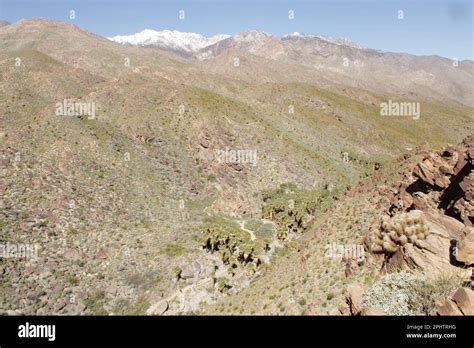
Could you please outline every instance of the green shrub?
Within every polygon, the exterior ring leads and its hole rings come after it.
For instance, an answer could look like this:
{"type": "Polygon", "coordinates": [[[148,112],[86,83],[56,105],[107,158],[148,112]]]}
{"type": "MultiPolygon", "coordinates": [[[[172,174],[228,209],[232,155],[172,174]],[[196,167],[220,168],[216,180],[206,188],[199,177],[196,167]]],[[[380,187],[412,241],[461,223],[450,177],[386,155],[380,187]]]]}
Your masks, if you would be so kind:
{"type": "Polygon", "coordinates": [[[212,183],[217,181],[216,176],[214,174],[210,174],[207,176],[207,180],[210,182],[212,182],[212,183]]]}
{"type": "Polygon", "coordinates": [[[175,257],[180,255],[184,252],[185,248],[178,244],[173,244],[169,243],[171,244],[167,244],[161,249],[161,253],[162,253],[170,257],[175,257]]]}

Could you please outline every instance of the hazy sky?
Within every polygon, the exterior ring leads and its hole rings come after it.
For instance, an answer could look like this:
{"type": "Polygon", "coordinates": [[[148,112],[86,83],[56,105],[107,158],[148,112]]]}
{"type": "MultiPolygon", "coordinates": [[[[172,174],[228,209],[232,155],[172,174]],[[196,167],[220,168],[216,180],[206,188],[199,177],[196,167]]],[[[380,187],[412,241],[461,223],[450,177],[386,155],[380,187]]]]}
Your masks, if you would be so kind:
{"type": "Polygon", "coordinates": [[[405,52],[421,55],[436,54],[450,58],[474,60],[473,41],[473,2],[469,0],[361,0],[299,0],[294,1],[286,0],[161,0],[156,1],[144,0],[0,0],[0,18],[12,22],[22,18],[34,16],[47,17],[74,23],[88,30],[104,36],[122,35],[135,33],[147,28],[156,30],[171,29],[201,33],[205,35],[213,35],[219,33],[231,34],[250,29],[260,29],[279,36],[288,33],[297,31],[309,34],[349,37],[358,43],[368,47],[386,51],[405,52]],[[77,16],[74,20],[69,18],[70,10],[74,10],[77,16]],[[185,20],[179,19],[179,10],[184,10],[185,20]],[[289,11],[294,11],[294,19],[289,19],[289,11]],[[399,19],[399,11],[403,11],[403,19],[399,19]]]}

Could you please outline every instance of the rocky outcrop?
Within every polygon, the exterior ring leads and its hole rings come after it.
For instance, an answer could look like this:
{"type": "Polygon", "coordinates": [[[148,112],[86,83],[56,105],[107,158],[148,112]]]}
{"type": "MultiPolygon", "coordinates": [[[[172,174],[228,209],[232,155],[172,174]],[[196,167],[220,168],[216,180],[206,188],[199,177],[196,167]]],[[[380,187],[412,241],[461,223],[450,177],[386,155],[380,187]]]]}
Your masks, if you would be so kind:
{"type": "Polygon", "coordinates": [[[455,255],[457,261],[462,263],[467,266],[471,266],[474,265],[474,234],[473,229],[470,229],[470,232],[460,239],[457,248],[455,255]]]}
{"type": "Polygon", "coordinates": [[[192,284],[196,283],[201,280],[207,278],[214,270],[212,265],[204,262],[204,260],[200,262],[196,260],[196,261],[189,262],[182,266],[180,270],[177,275],[178,280],[183,280],[188,284],[192,284]]]}
{"type": "Polygon", "coordinates": [[[356,283],[354,283],[347,286],[346,289],[345,302],[339,308],[339,312],[344,315],[360,315],[363,308],[362,305],[362,301],[365,290],[362,286],[356,283]]]}
{"type": "Polygon", "coordinates": [[[364,291],[363,287],[357,284],[350,284],[347,288],[346,300],[349,306],[352,315],[354,315],[359,314],[362,310],[362,298],[365,291],[364,291]]]}
{"type": "Polygon", "coordinates": [[[382,308],[365,306],[363,304],[363,298],[367,290],[361,285],[356,283],[352,283],[346,287],[346,292],[345,301],[338,309],[339,314],[356,316],[354,315],[371,316],[375,316],[386,315],[385,311],[382,308]]]}
{"type": "Polygon", "coordinates": [[[391,217],[385,216],[382,220],[380,226],[375,226],[371,234],[370,251],[385,254],[385,264],[388,270],[417,270],[429,272],[441,272],[470,266],[474,260],[474,169],[474,136],[470,136],[457,146],[450,145],[437,152],[423,151],[424,156],[422,160],[405,173],[403,181],[396,190],[386,192],[390,199],[391,205],[388,212],[391,217]]]}
{"type": "Polygon", "coordinates": [[[404,175],[406,179],[400,186],[398,191],[392,198],[392,210],[410,210],[415,209],[426,211],[441,210],[447,215],[457,219],[466,225],[473,226],[474,220],[474,136],[470,136],[464,140],[462,144],[458,146],[450,145],[438,152],[427,152],[422,161],[417,164],[414,169],[404,175]]]}
{"type": "Polygon", "coordinates": [[[474,291],[468,288],[463,287],[457,290],[450,296],[440,301],[438,301],[435,312],[436,315],[474,315],[474,291]]]}
{"type": "MultiPolygon", "coordinates": [[[[404,245],[399,245],[397,250],[387,258],[386,265],[388,270],[415,270],[423,272],[450,272],[462,266],[457,261],[454,255],[456,254],[455,248],[456,240],[461,240],[468,234],[474,231],[472,227],[465,226],[457,220],[448,216],[420,212],[420,217],[425,223],[426,229],[430,232],[424,240],[417,240],[416,244],[407,243],[404,245]]],[[[461,255],[464,255],[464,249],[461,255]]]]}

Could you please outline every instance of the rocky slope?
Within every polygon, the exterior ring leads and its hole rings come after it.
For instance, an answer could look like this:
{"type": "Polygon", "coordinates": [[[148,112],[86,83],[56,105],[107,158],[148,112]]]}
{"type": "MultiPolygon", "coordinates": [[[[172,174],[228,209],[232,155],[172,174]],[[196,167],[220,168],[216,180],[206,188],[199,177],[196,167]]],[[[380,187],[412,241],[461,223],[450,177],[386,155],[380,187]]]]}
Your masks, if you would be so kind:
{"type": "MultiPolygon", "coordinates": [[[[216,304],[206,307],[205,313],[228,313],[236,310],[241,313],[254,314],[334,314],[357,315],[470,314],[474,308],[472,297],[472,237],[473,229],[471,225],[472,213],[466,221],[461,216],[439,207],[444,193],[441,187],[429,185],[420,191],[405,189],[414,182],[418,182],[417,186],[427,178],[448,175],[444,188],[470,177],[472,171],[470,154],[472,147],[472,137],[468,137],[462,144],[455,146],[450,145],[435,153],[422,146],[404,155],[391,164],[376,171],[371,178],[352,187],[330,207],[329,213],[316,220],[312,228],[298,244],[288,246],[287,255],[275,262],[264,275],[234,297],[222,299],[216,304]],[[451,170],[457,166],[464,170],[450,172],[447,166],[433,167],[427,176],[418,176],[420,166],[437,157],[450,161],[451,170]],[[402,204],[400,198],[409,193],[413,200],[429,204],[402,204]],[[450,157],[454,152],[459,154],[455,161],[450,157]]],[[[459,199],[472,190],[472,184],[464,185],[459,199]]]]}
{"type": "MultiPolygon", "coordinates": [[[[212,312],[225,313],[319,313],[336,308],[344,296],[339,292],[351,279],[369,283],[378,276],[381,265],[391,263],[383,254],[366,256],[376,261],[361,263],[352,259],[324,258],[325,246],[334,243],[360,244],[383,215],[395,213],[392,205],[415,191],[401,189],[399,179],[417,153],[393,162],[401,154],[423,142],[433,148],[459,142],[472,132],[472,107],[446,97],[441,103],[428,94],[422,97],[423,115],[419,120],[380,117],[380,102],[405,96],[340,84],[344,76],[330,70],[313,71],[290,60],[278,60],[248,52],[256,41],[247,39],[248,46],[226,48],[215,57],[201,62],[156,48],[134,47],[113,42],[72,25],[45,19],[26,19],[0,28],[0,114],[2,118],[0,188],[2,195],[0,244],[37,246],[36,258],[1,257],[0,262],[0,310],[9,314],[167,314],[212,312]],[[66,101],[94,107],[95,115],[84,114],[69,116],[56,110],[66,101]],[[241,65],[235,66],[236,54],[241,65]]],[[[443,219],[422,205],[415,205],[435,232],[428,236],[445,233],[438,246],[443,249],[447,238],[457,239],[458,262],[469,263],[471,236],[456,226],[471,224],[471,182],[461,162],[473,159],[467,141],[450,155],[432,155],[444,176],[433,171],[425,203],[440,205],[443,219]]],[[[283,44],[259,34],[260,43],[279,51],[283,44]]],[[[418,254],[414,243],[407,259],[421,260],[429,251],[418,254]]],[[[443,268],[446,263],[444,256],[436,264],[443,268]]],[[[410,174],[405,187],[413,185],[410,174]]],[[[398,213],[408,213],[405,205],[398,213]]]]}

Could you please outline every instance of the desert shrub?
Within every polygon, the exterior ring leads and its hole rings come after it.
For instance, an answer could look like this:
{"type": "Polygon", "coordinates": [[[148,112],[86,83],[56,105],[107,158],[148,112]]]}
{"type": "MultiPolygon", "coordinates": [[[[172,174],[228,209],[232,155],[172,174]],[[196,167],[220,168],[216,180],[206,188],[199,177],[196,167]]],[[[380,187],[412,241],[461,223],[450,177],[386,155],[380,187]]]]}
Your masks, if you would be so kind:
{"type": "Polygon", "coordinates": [[[464,277],[459,273],[453,272],[455,273],[443,273],[433,278],[426,278],[419,288],[416,289],[414,301],[418,303],[421,311],[425,314],[429,314],[435,309],[435,300],[449,296],[463,284],[464,277]]]}
{"type": "Polygon", "coordinates": [[[258,230],[255,231],[255,235],[258,237],[262,238],[271,239],[275,235],[276,229],[274,225],[269,223],[265,223],[260,226],[258,230]]]}
{"type": "Polygon", "coordinates": [[[370,288],[363,299],[363,306],[382,308],[388,315],[407,315],[430,314],[434,308],[436,300],[451,293],[462,285],[462,276],[456,273],[448,274],[442,274],[435,277],[417,277],[411,273],[401,272],[387,274],[370,288]]]}
{"type": "Polygon", "coordinates": [[[147,217],[143,217],[145,218],[142,218],[140,222],[144,228],[149,229],[153,226],[153,224],[151,220],[147,217]]]}
{"type": "Polygon", "coordinates": [[[216,182],[217,180],[215,175],[214,174],[210,174],[207,176],[207,180],[210,182],[216,182]]]}
{"type": "Polygon", "coordinates": [[[298,302],[301,306],[304,306],[306,303],[306,299],[305,298],[301,298],[298,302]]]}
{"type": "Polygon", "coordinates": [[[181,255],[184,251],[184,247],[178,244],[167,244],[162,248],[161,252],[170,257],[173,257],[181,255]]]}
{"type": "Polygon", "coordinates": [[[394,273],[388,274],[370,288],[363,299],[363,305],[365,306],[382,308],[387,314],[394,315],[412,315],[417,314],[416,308],[417,306],[413,303],[414,295],[413,290],[415,286],[419,285],[419,279],[409,273],[394,273]]]}
{"type": "Polygon", "coordinates": [[[158,283],[160,279],[159,275],[154,271],[145,271],[144,273],[136,272],[132,272],[124,275],[124,279],[127,285],[133,286],[134,288],[141,289],[147,289],[153,286],[158,283]]]}
{"type": "Polygon", "coordinates": [[[145,295],[141,294],[136,299],[131,310],[130,316],[131,315],[146,315],[146,313],[147,309],[151,306],[148,300],[145,295]]]}
{"type": "Polygon", "coordinates": [[[108,315],[108,313],[104,308],[103,306],[105,301],[105,292],[102,290],[94,290],[93,292],[89,293],[87,298],[84,301],[88,309],[95,315],[108,315]]]}
{"type": "Polygon", "coordinates": [[[258,220],[254,219],[251,219],[245,223],[245,228],[253,231],[257,231],[262,225],[262,222],[258,220]]]}

